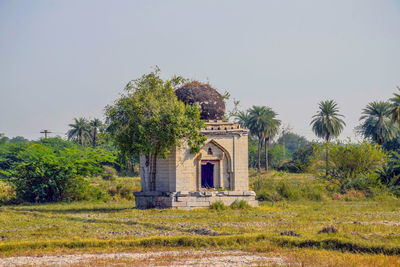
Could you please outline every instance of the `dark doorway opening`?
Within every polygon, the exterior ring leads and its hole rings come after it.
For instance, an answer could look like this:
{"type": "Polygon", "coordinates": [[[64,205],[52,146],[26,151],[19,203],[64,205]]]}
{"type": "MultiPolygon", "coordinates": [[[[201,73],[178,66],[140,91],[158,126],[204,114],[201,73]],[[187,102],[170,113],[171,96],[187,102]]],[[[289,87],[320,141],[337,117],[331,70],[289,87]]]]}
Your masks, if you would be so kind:
{"type": "Polygon", "coordinates": [[[214,164],[208,162],[208,163],[201,166],[201,187],[204,188],[213,188],[214,186],[214,164]]]}

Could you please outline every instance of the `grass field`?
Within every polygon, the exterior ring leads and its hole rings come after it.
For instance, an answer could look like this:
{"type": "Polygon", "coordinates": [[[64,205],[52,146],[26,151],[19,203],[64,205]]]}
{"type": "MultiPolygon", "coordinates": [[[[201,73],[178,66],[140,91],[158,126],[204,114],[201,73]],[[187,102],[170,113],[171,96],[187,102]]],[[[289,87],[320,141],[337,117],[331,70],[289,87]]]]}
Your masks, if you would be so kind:
{"type": "MultiPolygon", "coordinates": [[[[357,266],[361,264],[368,266],[400,266],[400,200],[392,198],[376,200],[349,201],[324,199],[319,202],[301,199],[296,201],[262,202],[259,208],[240,210],[229,209],[221,211],[201,209],[191,211],[171,210],[135,210],[133,201],[105,202],[88,202],[8,206],[0,207],[0,256],[37,255],[64,253],[124,251],[201,249],[205,248],[219,250],[237,249],[284,257],[292,262],[318,266],[357,266]],[[323,227],[332,225],[337,228],[338,233],[318,233],[323,227]],[[294,231],[301,236],[285,236],[280,234],[284,231],[294,231]]],[[[294,182],[310,178],[304,175],[286,175],[283,179],[294,182]]]]}

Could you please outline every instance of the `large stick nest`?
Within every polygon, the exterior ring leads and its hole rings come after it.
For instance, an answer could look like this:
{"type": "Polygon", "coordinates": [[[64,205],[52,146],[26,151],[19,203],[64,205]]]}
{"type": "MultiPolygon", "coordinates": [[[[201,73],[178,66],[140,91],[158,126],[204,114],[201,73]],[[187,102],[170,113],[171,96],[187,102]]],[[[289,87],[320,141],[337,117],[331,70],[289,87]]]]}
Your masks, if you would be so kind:
{"type": "Polygon", "coordinates": [[[225,113],[225,104],[222,96],[217,91],[209,85],[195,81],[193,82],[187,83],[183,86],[175,91],[178,99],[187,104],[193,105],[195,102],[199,105],[201,113],[201,120],[222,120],[225,113]]]}

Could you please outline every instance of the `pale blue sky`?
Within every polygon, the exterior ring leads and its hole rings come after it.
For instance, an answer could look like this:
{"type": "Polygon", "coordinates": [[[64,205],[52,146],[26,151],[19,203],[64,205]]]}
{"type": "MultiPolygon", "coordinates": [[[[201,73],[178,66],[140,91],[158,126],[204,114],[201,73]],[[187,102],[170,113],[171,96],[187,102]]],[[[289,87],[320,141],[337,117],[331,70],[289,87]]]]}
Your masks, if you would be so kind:
{"type": "Polygon", "coordinates": [[[388,99],[400,84],[400,0],[303,0],[299,1],[271,0],[256,1],[214,0],[104,1],[0,0],[0,132],[10,136],[20,135],[35,139],[40,137],[40,130],[46,128],[63,135],[74,117],[103,117],[103,108],[117,98],[128,81],[150,71],[152,66],[159,65],[165,78],[177,74],[202,81],[208,81],[222,92],[228,90],[234,98],[241,100],[242,109],[254,105],[265,105],[274,108],[285,125],[289,124],[295,132],[314,139],[309,123],[319,101],[326,99],[336,99],[348,124],[341,137],[352,136],[362,108],[370,101],[388,99]]]}

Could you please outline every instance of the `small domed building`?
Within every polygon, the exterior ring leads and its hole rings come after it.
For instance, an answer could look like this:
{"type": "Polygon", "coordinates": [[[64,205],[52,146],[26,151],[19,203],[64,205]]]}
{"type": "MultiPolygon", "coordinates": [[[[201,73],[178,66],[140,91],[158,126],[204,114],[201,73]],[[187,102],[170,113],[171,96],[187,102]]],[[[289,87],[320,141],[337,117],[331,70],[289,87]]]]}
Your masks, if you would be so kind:
{"type": "MultiPolygon", "coordinates": [[[[197,82],[191,82],[176,90],[177,98],[187,104],[198,104],[201,112],[201,118],[205,123],[205,128],[200,132],[208,138],[198,154],[191,153],[189,146],[185,145],[176,148],[168,155],[167,159],[157,159],[156,191],[147,191],[151,186],[146,184],[145,177],[141,177],[142,191],[135,194],[136,207],[141,209],[150,208],[171,208],[190,209],[202,207],[207,207],[212,203],[219,200],[229,205],[236,200],[244,200],[254,207],[258,205],[253,191],[249,191],[248,174],[248,129],[243,129],[236,123],[223,121],[225,110],[225,104],[222,96],[213,88],[208,85],[197,82]]],[[[140,165],[145,164],[145,159],[141,156],[140,165]]]]}

